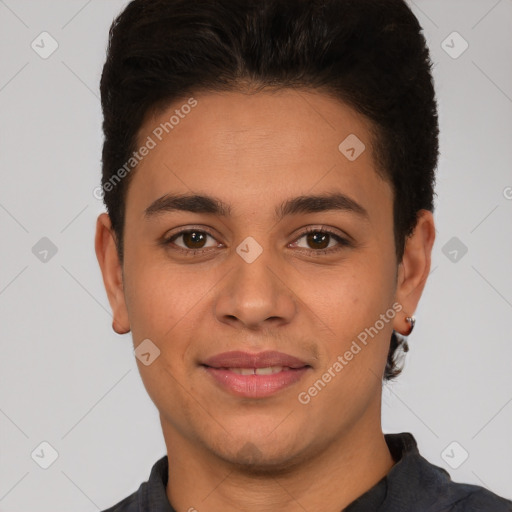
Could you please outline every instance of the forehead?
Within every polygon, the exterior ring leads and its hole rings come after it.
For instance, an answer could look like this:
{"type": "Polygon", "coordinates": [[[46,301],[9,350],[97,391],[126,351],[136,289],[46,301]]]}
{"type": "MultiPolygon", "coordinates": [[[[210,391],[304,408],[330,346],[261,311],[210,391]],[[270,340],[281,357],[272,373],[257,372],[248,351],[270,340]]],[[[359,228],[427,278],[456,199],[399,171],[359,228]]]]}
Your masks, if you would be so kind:
{"type": "Polygon", "coordinates": [[[140,146],[151,138],[153,147],[138,165],[128,192],[127,204],[136,202],[138,208],[143,208],[163,194],[173,192],[189,192],[208,193],[221,197],[243,198],[247,201],[300,193],[325,191],[335,187],[343,191],[349,191],[356,200],[389,193],[388,183],[384,183],[377,172],[371,149],[372,143],[368,121],[345,104],[326,95],[317,92],[286,89],[248,94],[237,92],[197,94],[190,100],[181,100],[147,119],[141,128],[138,139],[140,146]]]}

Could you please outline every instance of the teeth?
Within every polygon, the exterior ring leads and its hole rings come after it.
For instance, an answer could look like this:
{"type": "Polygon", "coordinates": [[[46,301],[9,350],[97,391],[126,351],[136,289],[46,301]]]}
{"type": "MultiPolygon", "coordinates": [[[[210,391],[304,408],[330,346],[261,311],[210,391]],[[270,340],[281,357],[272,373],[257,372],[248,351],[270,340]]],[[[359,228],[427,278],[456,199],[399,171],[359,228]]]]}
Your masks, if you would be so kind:
{"type": "Polygon", "coordinates": [[[250,368],[231,368],[230,370],[234,372],[235,373],[243,375],[253,375],[254,373],[254,369],[250,368]]]}
{"type": "Polygon", "coordinates": [[[230,368],[230,371],[242,375],[268,375],[278,373],[284,370],[286,367],[278,366],[272,366],[274,367],[258,368],[230,368]]]}
{"type": "Polygon", "coordinates": [[[255,374],[258,375],[268,375],[281,372],[284,368],[280,366],[275,366],[273,367],[261,368],[255,369],[255,374]]]}

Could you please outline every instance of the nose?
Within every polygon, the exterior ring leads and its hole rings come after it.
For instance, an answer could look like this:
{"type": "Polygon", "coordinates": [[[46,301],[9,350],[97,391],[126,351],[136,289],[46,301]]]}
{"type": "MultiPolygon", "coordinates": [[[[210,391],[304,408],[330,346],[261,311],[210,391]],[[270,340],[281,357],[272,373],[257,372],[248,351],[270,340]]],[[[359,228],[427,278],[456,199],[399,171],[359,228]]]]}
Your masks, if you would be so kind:
{"type": "Polygon", "coordinates": [[[285,273],[280,264],[272,254],[270,250],[264,250],[254,261],[246,260],[237,253],[233,253],[230,263],[234,267],[223,282],[215,302],[215,315],[220,322],[235,326],[256,330],[283,325],[290,323],[296,314],[297,310],[297,302],[293,292],[287,285],[285,273]]]}

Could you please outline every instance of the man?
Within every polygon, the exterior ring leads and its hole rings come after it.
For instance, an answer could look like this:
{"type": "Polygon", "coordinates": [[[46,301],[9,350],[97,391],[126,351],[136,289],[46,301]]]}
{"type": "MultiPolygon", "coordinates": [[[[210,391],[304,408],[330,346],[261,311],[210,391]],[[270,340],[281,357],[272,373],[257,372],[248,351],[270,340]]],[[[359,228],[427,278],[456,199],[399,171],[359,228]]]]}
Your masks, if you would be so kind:
{"type": "Polygon", "coordinates": [[[508,511],[512,503],[480,487],[453,483],[446,472],[420,457],[412,434],[383,435],[381,425],[381,382],[399,375],[398,356],[414,326],[414,314],[428,275],[435,232],[432,212],[433,182],[438,153],[438,122],[428,51],[418,22],[403,0],[216,0],[134,0],[113,23],[101,85],[105,137],[102,188],[108,213],[98,216],[96,250],[113,314],[113,329],[121,334],[131,331],[143,383],[159,411],[167,452],[153,467],[148,483],[109,511],[348,511],[508,511]]]}

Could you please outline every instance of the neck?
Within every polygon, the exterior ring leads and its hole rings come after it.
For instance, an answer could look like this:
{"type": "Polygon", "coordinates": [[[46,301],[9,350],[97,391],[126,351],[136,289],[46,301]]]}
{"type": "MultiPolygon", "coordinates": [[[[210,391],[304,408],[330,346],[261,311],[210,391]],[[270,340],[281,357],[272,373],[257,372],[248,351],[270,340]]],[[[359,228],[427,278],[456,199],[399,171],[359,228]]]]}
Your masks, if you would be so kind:
{"type": "Polygon", "coordinates": [[[394,463],[381,429],[380,419],[376,422],[371,422],[367,427],[357,424],[321,453],[308,454],[307,458],[287,472],[261,474],[251,474],[207,452],[196,444],[182,438],[163,425],[169,458],[169,478],[166,490],[169,501],[177,511],[211,511],[236,512],[243,510],[249,512],[265,510],[269,512],[281,512],[284,506],[288,512],[303,512],[307,510],[322,510],[326,512],[339,512],[371,488],[388,473],[394,463]]]}

